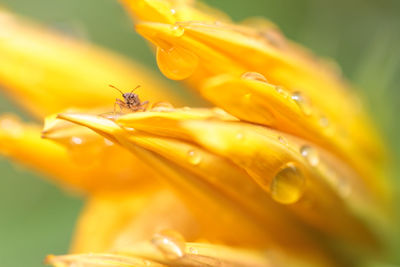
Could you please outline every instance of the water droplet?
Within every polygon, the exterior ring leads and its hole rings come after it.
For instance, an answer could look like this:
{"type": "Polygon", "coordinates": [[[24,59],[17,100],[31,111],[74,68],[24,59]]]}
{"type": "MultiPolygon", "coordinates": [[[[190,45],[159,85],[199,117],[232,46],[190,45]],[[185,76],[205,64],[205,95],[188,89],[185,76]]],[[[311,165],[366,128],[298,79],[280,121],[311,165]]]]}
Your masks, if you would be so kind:
{"type": "Polygon", "coordinates": [[[188,50],[178,46],[174,46],[169,49],[165,50],[159,47],[157,49],[157,63],[160,70],[166,77],[175,80],[181,80],[187,78],[193,74],[197,67],[199,62],[198,58],[195,54],[188,50]]]}
{"type": "Polygon", "coordinates": [[[289,93],[283,88],[280,86],[275,86],[275,88],[276,92],[283,96],[284,98],[288,98],[289,97],[289,93]]]}
{"type": "Polygon", "coordinates": [[[72,145],[79,145],[83,144],[83,139],[79,137],[72,137],[70,141],[72,145]]]}
{"type": "Polygon", "coordinates": [[[185,252],[185,241],[183,237],[178,233],[172,230],[163,230],[158,233],[154,235],[151,241],[154,246],[163,253],[164,256],[168,259],[173,260],[178,259],[184,256],[185,252]]]}
{"type": "Polygon", "coordinates": [[[272,198],[276,201],[283,204],[291,204],[297,202],[301,197],[304,189],[305,179],[302,173],[294,163],[287,163],[280,169],[274,177],[271,183],[270,189],[272,198]]]}
{"type": "Polygon", "coordinates": [[[125,131],[134,132],[135,130],[135,129],[131,127],[124,127],[123,129],[127,130],[125,131]]]}
{"type": "Polygon", "coordinates": [[[158,112],[168,112],[173,110],[174,109],[173,105],[167,102],[158,102],[154,104],[153,103],[151,110],[151,111],[158,112]]]}
{"type": "Polygon", "coordinates": [[[194,150],[189,150],[187,154],[188,156],[189,162],[194,165],[198,165],[201,161],[202,159],[200,154],[194,150]]]}
{"type": "Polygon", "coordinates": [[[106,138],[104,138],[104,142],[106,146],[113,146],[114,144],[115,143],[106,138]]]}
{"type": "Polygon", "coordinates": [[[191,254],[196,254],[197,255],[198,254],[198,250],[196,248],[192,247],[191,248],[190,246],[189,251],[191,254]]]}
{"type": "Polygon", "coordinates": [[[317,166],[319,163],[319,157],[317,151],[313,148],[307,145],[300,147],[300,152],[301,154],[307,161],[311,166],[317,166]]]}
{"type": "Polygon", "coordinates": [[[255,72],[246,72],[242,74],[241,77],[243,79],[255,80],[256,81],[263,82],[267,83],[268,81],[262,74],[255,72]]]}
{"type": "Polygon", "coordinates": [[[172,15],[175,15],[176,14],[176,10],[174,9],[172,9],[170,10],[172,15]]]}
{"type": "Polygon", "coordinates": [[[180,37],[184,34],[185,30],[182,26],[178,25],[172,25],[172,35],[176,37],[180,37]]]}
{"type": "Polygon", "coordinates": [[[291,97],[296,103],[304,114],[308,116],[309,115],[311,115],[312,111],[311,107],[307,99],[299,92],[294,92],[291,97]]]}

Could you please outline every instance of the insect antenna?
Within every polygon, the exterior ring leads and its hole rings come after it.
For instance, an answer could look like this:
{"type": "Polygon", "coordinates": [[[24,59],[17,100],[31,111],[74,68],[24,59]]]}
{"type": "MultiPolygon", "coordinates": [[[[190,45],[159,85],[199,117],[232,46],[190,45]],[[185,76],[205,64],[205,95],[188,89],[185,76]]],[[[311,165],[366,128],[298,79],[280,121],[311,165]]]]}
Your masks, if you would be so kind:
{"type": "Polygon", "coordinates": [[[113,88],[119,91],[121,94],[122,96],[124,94],[121,90],[114,86],[110,84],[109,83],[109,87],[113,88]]]}
{"type": "Polygon", "coordinates": [[[142,86],[139,85],[137,86],[133,89],[132,89],[131,93],[142,86]]]}

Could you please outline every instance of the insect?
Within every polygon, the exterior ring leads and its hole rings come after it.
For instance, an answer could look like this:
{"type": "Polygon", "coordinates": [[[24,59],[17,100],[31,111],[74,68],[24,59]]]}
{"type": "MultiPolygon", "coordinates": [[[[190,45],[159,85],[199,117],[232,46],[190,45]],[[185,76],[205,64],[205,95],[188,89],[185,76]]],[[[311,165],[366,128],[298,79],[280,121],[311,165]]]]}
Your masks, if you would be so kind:
{"type": "Polygon", "coordinates": [[[131,112],[141,111],[145,111],[147,108],[149,101],[147,101],[141,102],[138,95],[134,93],[133,92],[141,86],[139,85],[132,90],[132,91],[128,93],[124,93],[116,87],[112,85],[108,85],[111,87],[119,91],[124,99],[125,100],[123,100],[116,98],[116,102],[114,104],[114,114],[116,109],[116,105],[120,105],[119,106],[122,112],[123,109],[133,111],[131,112]]]}

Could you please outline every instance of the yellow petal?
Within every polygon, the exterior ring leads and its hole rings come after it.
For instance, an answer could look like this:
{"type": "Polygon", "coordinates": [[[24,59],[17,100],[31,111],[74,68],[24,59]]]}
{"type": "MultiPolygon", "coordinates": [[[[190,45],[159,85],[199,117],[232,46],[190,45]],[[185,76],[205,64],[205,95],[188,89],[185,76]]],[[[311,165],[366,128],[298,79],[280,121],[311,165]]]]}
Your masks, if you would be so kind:
{"type": "Polygon", "coordinates": [[[168,93],[164,84],[158,81],[146,70],[139,66],[103,49],[65,37],[17,17],[1,9],[0,16],[2,23],[2,32],[0,36],[0,83],[11,97],[23,107],[39,118],[72,107],[82,107],[91,108],[106,106],[111,111],[116,97],[120,97],[119,93],[107,85],[112,84],[124,90],[130,90],[138,85],[143,85],[139,92],[142,100],[180,102],[179,98],[173,95],[172,90],[168,93]]]}
{"type": "Polygon", "coordinates": [[[304,234],[304,230],[299,222],[287,215],[281,214],[277,205],[267,198],[245,173],[227,161],[188,144],[144,136],[134,131],[119,130],[116,126],[112,125],[103,118],[91,115],[77,114],[62,114],[61,118],[86,126],[97,131],[101,134],[114,136],[120,144],[129,149],[143,160],[163,174],[164,180],[167,181],[197,216],[200,223],[207,231],[202,233],[204,237],[210,240],[250,246],[263,247],[269,244],[276,244],[285,249],[307,257],[326,257],[324,250],[320,248],[321,242],[317,246],[312,236],[304,234]],[[235,191],[239,184],[244,188],[249,188],[239,192],[235,191]],[[277,231],[276,227],[283,227],[282,231],[277,231]],[[307,254],[311,249],[315,255],[307,254]],[[208,208],[204,214],[204,207],[208,208]],[[219,223],[215,224],[216,217],[219,223]],[[269,212],[273,213],[272,218],[269,212]]]}
{"type": "Polygon", "coordinates": [[[155,187],[142,187],[126,192],[114,192],[97,193],[91,196],[78,222],[71,249],[72,253],[105,252],[133,245],[134,243],[150,239],[154,233],[162,229],[175,229],[184,235],[187,240],[196,240],[199,236],[199,228],[196,221],[179,200],[169,191],[155,187]],[[169,216],[172,210],[175,216],[169,216]]]}
{"type": "Polygon", "coordinates": [[[216,120],[237,121],[237,119],[222,110],[217,108],[211,109],[199,109],[185,107],[181,109],[171,109],[160,112],[153,109],[147,112],[136,113],[132,113],[121,116],[116,119],[117,124],[127,128],[133,128],[137,130],[145,131],[165,136],[185,139],[187,135],[183,132],[179,132],[179,123],[183,120],[216,120]]]}
{"type": "Polygon", "coordinates": [[[327,149],[341,158],[358,171],[370,188],[377,192],[380,198],[386,198],[389,191],[385,179],[376,179],[383,176],[380,169],[382,167],[374,158],[370,158],[369,156],[355,137],[347,135],[344,126],[327,117],[315,107],[306,101],[300,93],[291,94],[282,88],[269,84],[256,73],[246,73],[241,77],[230,75],[223,75],[212,78],[200,90],[205,97],[234,115],[243,120],[265,125],[273,128],[302,138],[327,149]]]}
{"type": "Polygon", "coordinates": [[[338,165],[322,158],[315,162],[312,155],[302,153],[301,149],[307,145],[314,149],[318,157],[319,150],[314,145],[300,140],[299,144],[288,142],[282,134],[266,128],[250,125],[225,122],[215,122],[189,121],[182,124],[189,131],[196,142],[217,154],[227,157],[243,168],[277,201],[284,204],[289,204],[289,208],[301,218],[319,228],[335,232],[344,238],[353,238],[362,243],[373,245],[376,241],[370,229],[349,209],[354,201],[362,210],[369,209],[362,201],[369,198],[369,203],[379,206],[376,201],[359,181],[359,176],[351,173],[351,169],[346,169],[344,164],[338,165]],[[322,170],[317,168],[320,160],[323,167],[325,166],[322,170]],[[352,192],[353,188],[362,192],[352,192]],[[348,188],[353,182],[355,187],[348,188]],[[343,165],[344,169],[335,169],[343,165]],[[342,178],[341,172],[346,173],[342,178]]]}
{"type": "MultiPolygon", "coordinates": [[[[237,267],[242,266],[266,267],[271,266],[278,266],[284,262],[286,261],[278,256],[280,256],[278,252],[275,253],[273,258],[270,258],[264,254],[259,252],[250,250],[235,248],[219,245],[196,243],[185,243],[179,244],[172,242],[168,245],[172,248],[175,248],[176,253],[177,247],[181,246],[181,254],[173,256],[166,251],[165,247],[158,246],[158,236],[156,236],[152,239],[152,243],[140,243],[117,252],[118,254],[143,258],[170,266],[186,266],[190,267],[209,266],[233,266],[237,267]]],[[[162,238],[172,241],[167,235],[162,238]]]]}
{"type": "Polygon", "coordinates": [[[118,255],[108,254],[80,254],[76,255],[72,255],[58,256],[50,255],[46,257],[45,263],[53,265],[55,267],[68,267],[72,266],[91,267],[101,267],[105,266],[112,267],[160,267],[165,266],[150,261],[137,258],[118,255]]]}
{"type": "Polygon", "coordinates": [[[128,12],[136,19],[146,21],[168,23],[172,24],[178,21],[192,20],[195,21],[205,21],[226,20],[230,20],[227,16],[221,12],[199,4],[194,1],[184,0],[121,0],[128,12]]]}
{"type": "MultiPolygon", "coordinates": [[[[89,133],[79,129],[80,133],[85,132],[85,136],[64,136],[61,145],[45,139],[41,138],[42,133],[40,127],[35,125],[21,123],[15,116],[7,115],[3,115],[0,119],[0,153],[22,164],[30,167],[48,176],[53,180],[75,191],[91,192],[100,191],[120,191],[129,190],[142,184],[148,184],[153,180],[149,178],[156,176],[155,173],[146,166],[132,154],[111,142],[91,132],[89,133]],[[149,177],[146,181],[142,177],[149,177]]],[[[54,131],[52,135],[57,135],[54,131]]]]}
{"type": "MultiPolygon", "coordinates": [[[[193,76],[188,82],[198,90],[205,78],[224,73],[231,73],[238,77],[247,71],[257,72],[265,76],[267,80],[276,85],[282,86],[291,93],[300,92],[325,116],[331,119],[333,123],[341,126],[344,130],[371,158],[381,160],[382,156],[382,146],[378,136],[363,112],[358,101],[351,93],[347,84],[302,50],[289,44],[283,49],[272,44],[256,30],[246,27],[229,24],[213,24],[202,22],[179,22],[180,34],[176,35],[176,29],[175,25],[146,22],[137,24],[136,28],[139,33],[158,47],[157,59],[159,67],[166,76],[173,79],[184,79],[193,76]],[[186,64],[181,64],[179,57],[186,60],[186,64]],[[188,58],[194,64],[187,64],[188,58]],[[340,112],[337,111],[340,105],[340,112]]],[[[213,101],[216,97],[207,99],[213,101]]],[[[218,91],[213,93],[218,96],[218,91]]]]}

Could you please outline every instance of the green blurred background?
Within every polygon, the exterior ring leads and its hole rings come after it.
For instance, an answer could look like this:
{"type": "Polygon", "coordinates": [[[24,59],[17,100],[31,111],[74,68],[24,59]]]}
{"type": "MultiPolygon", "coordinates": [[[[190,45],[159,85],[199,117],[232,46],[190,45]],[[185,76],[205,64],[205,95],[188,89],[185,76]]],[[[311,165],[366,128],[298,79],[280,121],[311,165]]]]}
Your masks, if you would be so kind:
{"type": "MultiPolygon", "coordinates": [[[[396,0],[262,0],[223,0],[215,1],[209,0],[205,2],[226,12],[236,20],[241,20],[251,16],[263,16],[275,22],[289,38],[306,46],[320,56],[336,59],[347,78],[353,82],[392,150],[394,163],[400,163],[400,128],[397,116],[400,112],[400,19],[400,1],[396,0]]],[[[36,174],[0,157],[0,266],[10,267],[31,266],[41,266],[45,255],[50,253],[57,254],[66,253],[75,222],[83,203],[80,199],[74,198],[46,181],[36,174]]],[[[158,73],[154,57],[140,36],[136,35],[128,17],[116,0],[0,0],[0,5],[16,13],[32,18],[60,31],[114,50],[148,66],[158,73]]],[[[9,112],[22,113],[0,93],[0,113],[9,112]]]]}

